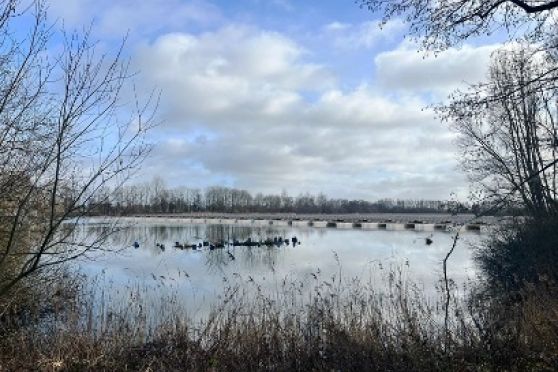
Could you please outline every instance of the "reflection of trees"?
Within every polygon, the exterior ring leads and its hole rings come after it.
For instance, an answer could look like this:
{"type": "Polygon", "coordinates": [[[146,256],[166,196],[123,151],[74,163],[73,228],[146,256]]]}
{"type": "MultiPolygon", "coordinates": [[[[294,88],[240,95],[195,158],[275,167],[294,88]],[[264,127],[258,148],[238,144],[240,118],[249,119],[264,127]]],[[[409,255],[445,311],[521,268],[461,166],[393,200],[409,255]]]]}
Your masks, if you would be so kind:
{"type": "Polygon", "coordinates": [[[209,274],[213,274],[218,273],[223,274],[223,269],[229,264],[231,260],[226,250],[220,249],[214,250],[209,252],[206,256],[206,264],[207,270],[209,274]]]}
{"type": "Polygon", "coordinates": [[[260,240],[262,241],[271,238],[271,239],[276,236],[280,236],[284,238],[290,237],[288,236],[287,229],[279,227],[274,227],[270,226],[262,226],[253,228],[254,232],[253,233],[253,239],[260,240]]]}
{"type": "Polygon", "coordinates": [[[288,237],[287,230],[288,229],[269,226],[249,226],[227,225],[210,225],[205,225],[205,239],[214,242],[222,240],[229,241],[237,240],[244,241],[250,238],[253,240],[263,240],[277,236],[288,237]]]}
{"type": "Polygon", "coordinates": [[[273,269],[277,260],[279,248],[275,247],[239,247],[243,251],[239,252],[240,259],[240,263],[245,266],[246,269],[254,269],[258,267],[264,266],[269,268],[270,270],[273,269]]]}
{"type": "Polygon", "coordinates": [[[95,239],[99,236],[107,236],[101,247],[102,249],[113,248],[117,250],[123,247],[119,242],[119,237],[126,229],[120,229],[112,224],[104,224],[98,223],[96,224],[78,224],[80,225],[64,224],[61,227],[61,233],[68,237],[71,233],[72,240],[73,239],[85,242],[91,241],[95,239]]]}
{"type": "MultiPolygon", "coordinates": [[[[112,235],[109,244],[120,247],[125,247],[132,246],[133,241],[137,241],[144,245],[155,245],[155,243],[173,244],[174,242],[187,243],[192,243],[204,240],[214,242],[223,240],[227,241],[252,239],[255,240],[263,240],[277,236],[290,237],[288,229],[269,226],[256,226],[214,225],[146,225],[123,226],[117,234],[112,235]]],[[[88,234],[103,233],[108,227],[101,224],[85,225],[85,228],[81,233],[88,234]]]]}
{"type": "MultiPolygon", "coordinates": [[[[177,224],[162,225],[149,223],[142,225],[122,226],[118,232],[112,235],[106,243],[109,249],[133,249],[132,245],[136,241],[140,243],[140,249],[146,249],[160,255],[161,251],[155,244],[160,243],[165,244],[167,249],[172,249],[176,241],[182,244],[196,244],[202,241],[218,242],[222,240],[231,242],[235,240],[243,241],[250,238],[254,241],[262,241],[276,237],[291,238],[296,235],[303,240],[310,235],[317,234],[321,235],[326,234],[325,229],[294,229],[290,227],[268,226],[246,226],[215,224],[202,225],[198,224],[181,225],[177,224]]],[[[248,270],[253,270],[262,266],[273,268],[278,258],[277,247],[232,247],[230,249],[237,259],[237,264],[243,265],[248,270]]],[[[206,254],[206,264],[210,273],[221,272],[230,263],[230,259],[225,250],[217,249],[206,254]]],[[[111,227],[100,224],[83,225],[80,233],[86,236],[95,236],[111,227]]]]}
{"type": "MultiPolygon", "coordinates": [[[[288,229],[269,226],[246,226],[224,225],[206,225],[206,232],[205,236],[212,241],[217,241],[221,240],[230,241],[237,240],[242,241],[250,238],[255,241],[261,241],[278,236],[290,238],[288,229]]],[[[230,247],[229,249],[237,259],[238,263],[244,266],[245,269],[252,270],[262,266],[273,268],[277,259],[277,248],[263,247],[230,247]]],[[[225,250],[216,250],[209,253],[206,257],[206,264],[210,273],[221,272],[231,261],[225,250]]]]}
{"type": "MultiPolygon", "coordinates": [[[[248,272],[253,272],[262,267],[266,267],[271,270],[274,269],[280,248],[274,247],[230,247],[229,250],[236,258],[235,262],[248,272]]],[[[231,261],[226,249],[218,249],[210,252],[206,256],[206,264],[209,274],[219,273],[222,274],[231,261]]]]}
{"type": "MultiPolygon", "coordinates": [[[[204,235],[206,240],[208,240],[212,242],[216,242],[222,240],[228,241],[236,238],[241,239],[236,237],[231,228],[231,226],[227,225],[205,225],[205,233],[204,235]]],[[[243,233],[246,234],[246,232],[243,233]]]]}

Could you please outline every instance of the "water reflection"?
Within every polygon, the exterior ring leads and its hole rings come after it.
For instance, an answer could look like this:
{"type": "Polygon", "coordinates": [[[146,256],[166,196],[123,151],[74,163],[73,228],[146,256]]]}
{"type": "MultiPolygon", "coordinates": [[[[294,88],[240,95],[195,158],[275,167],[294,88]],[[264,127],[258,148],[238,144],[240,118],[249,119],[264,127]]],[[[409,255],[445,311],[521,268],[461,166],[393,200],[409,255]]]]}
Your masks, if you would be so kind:
{"type": "MultiPolygon", "coordinates": [[[[451,245],[453,235],[442,232],[410,231],[371,231],[356,229],[334,229],[269,225],[243,226],[215,224],[170,224],[149,220],[140,220],[136,224],[124,226],[108,240],[107,246],[120,252],[99,252],[90,260],[79,261],[79,270],[91,278],[99,278],[96,283],[103,287],[103,300],[116,304],[129,297],[128,292],[141,290],[151,303],[147,306],[158,306],[165,296],[172,296],[178,307],[190,317],[203,317],[217,300],[218,295],[233,282],[242,286],[255,282],[261,290],[273,297],[281,283],[294,282],[301,288],[310,288],[317,274],[326,279],[334,275],[381,283],[380,277],[392,268],[404,268],[405,275],[432,295],[441,273],[441,261],[451,245]],[[290,238],[295,236],[301,241],[300,245],[263,246],[257,247],[233,246],[211,250],[207,246],[196,250],[172,248],[175,243],[196,244],[203,242],[246,240],[261,241],[275,237],[290,238]],[[165,244],[165,250],[160,249],[156,244],[165,244]],[[432,238],[432,244],[425,243],[427,237],[432,238]],[[140,248],[135,249],[132,244],[137,241],[140,248]]],[[[458,283],[474,277],[475,272],[468,243],[480,240],[477,234],[464,234],[449,265],[450,276],[458,283]]],[[[84,225],[82,233],[94,234],[105,227],[92,223],[84,225]]]]}

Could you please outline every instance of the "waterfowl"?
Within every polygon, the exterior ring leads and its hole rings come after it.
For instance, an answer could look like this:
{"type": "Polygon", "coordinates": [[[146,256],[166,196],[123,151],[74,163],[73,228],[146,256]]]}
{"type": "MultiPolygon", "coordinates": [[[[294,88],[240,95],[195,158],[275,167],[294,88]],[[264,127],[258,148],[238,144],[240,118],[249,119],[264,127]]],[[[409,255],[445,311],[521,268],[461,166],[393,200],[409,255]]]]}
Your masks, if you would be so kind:
{"type": "Polygon", "coordinates": [[[426,245],[431,245],[433,243],[432,236],[431,234],[430,236],[425,238],[425,241],[426,245]]]}

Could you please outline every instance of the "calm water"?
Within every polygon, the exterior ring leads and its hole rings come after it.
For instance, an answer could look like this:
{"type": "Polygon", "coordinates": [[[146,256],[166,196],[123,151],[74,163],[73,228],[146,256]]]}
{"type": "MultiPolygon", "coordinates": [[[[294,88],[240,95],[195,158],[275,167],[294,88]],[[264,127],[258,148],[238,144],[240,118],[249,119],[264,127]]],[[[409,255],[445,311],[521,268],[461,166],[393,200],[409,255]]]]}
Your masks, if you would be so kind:
{"type": "MultiPolygon", "coordinates": [[[[440,278],[443,258],[452,244],[453,234],[448,232],[372,230],[256,225],[193,224],[161,219],[127,219],[124,228],[109,239],[106,247],[120,251],[96,253],[91,259],[78,261],[79,270],[89,278],[92,286],[96,288],[96,301],[115,307],[139,293],[148,306],[155,307],[171,304],[190,318],[202,318],[218,300],[224,289],[234,284],[242,286],[256,283],[261,290],[273,297],[283,280],[302,283],[301,287],[310,288],[317,276],[326,279],[334,275],[348,279],[357,277],[364,281],[376,281],[393,269],[401,269],[406,277],[415,283],[428,294],[435,295],[435,286],[440,278]],[[263,240],[276,237],[288,238],[297,237],[301,244],[266,247],[230,247],[212,250],[207,247],[197,250],[173,248],[175,242],[195,244],[204,241],[263,240]],[[429,246],[425,242],[427,236],[434,242],[429,246]],[[135,240],[140,244],[139,248],[132,247],[135,240]],[[166,245],[163,251],[157,243],[166,245]]],[[[480,234],[464,233],[449,265],[449,274],[458,284],[476,276],[469,245],[480,240],[480,234]]],[[[93,222],[83,225],[85,233],[95,233],[103,225],[93,222]]]]}

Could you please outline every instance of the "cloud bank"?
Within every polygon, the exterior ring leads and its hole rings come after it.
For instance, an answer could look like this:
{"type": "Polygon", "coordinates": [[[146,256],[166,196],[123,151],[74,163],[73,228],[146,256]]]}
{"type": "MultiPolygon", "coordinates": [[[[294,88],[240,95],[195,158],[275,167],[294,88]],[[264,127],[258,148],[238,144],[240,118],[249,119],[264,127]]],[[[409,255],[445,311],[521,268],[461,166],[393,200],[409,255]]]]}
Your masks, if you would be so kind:
{"type": "MultiPolygon", "coordinates": [[[[333,197],[374,199],[387,197],[445,199],[453,192],[466,195],[466,178],[458,171],[453,134],[425,107],[466,83],[476,82],[485,77],[490,54],[498,45],[470,46],[446,51],[436,56],[419,54],[415,45],[400,38],[406,26],[397,19],[380,29],[377,21],[332,20],[309,29],[287,23],[289,30],[300,29],[300,34],[230,19],[223,5],[200,0],[93,1],[81,0],[70,3],[52,0],[51,9],[70,25],[86,24],[88,15],[95,12],[99,37],[107,43],[129,30],[133,41],[131,58],[134,67],[141,72],[138,87],[147,89],[157,85],[162,91],[160,114],[164,123],[153,136],[157,146],[138,178],[145,181],[158,174],[172,185],[204,186],[220,184],[248,189],[253,192],[324,192],[333,197]],[[368,67],[367,74],[354,83],[354,76],[347,80],[351,64],[368,67]]],[[[280,0],[273,7],[285,9],[296,18],[297,4],[280,0]]],[[[249,14],[248,19],[258,19],[259,14],[249,14]]]]}
{"type": "Polygon", "coordinates": [[[175,174],[178,179],[209,178],[252,190],[277,192],[284,188],[295,193],[305,191],[323,191],[333,195],[371,199],[382,197],[410,197],[439,198],[448,197],[450,192],[463,190],[464,179],[456,170],[456,160],[452,144],[453,135],[424,108],[429,103],[413,92],[419,88],[446,90],[462,84],[462,78],[477,77],[478,71],[465,75],[442,72],[434,73],[440,62],[450,70],[469,71],[471,61],[491,52],[489,47],[471,48],[450,52],[433,61],[416,60],[403,44],[395,50],[378,55],[376,63],[383,89],[366,84],[348,90],[339,88],[338,79],[325,66],[308,61],[308,52],[294,41],[281,34],[244,26],[235,25],[198,35],[183,33],[167,34],[142,47],[137,56],[143,76],[149,83],[162,87],[165,95],[164,109],[168,126],[173,128],[174,135],[163,141],[156,151],[157,170],[165,162],[163,174],[175,174]],[[177,166],[167,159],[176,159],[182,166],[177,166]],[[389,93],[398,90],[407,90],[405,94],[389,93]]]}

